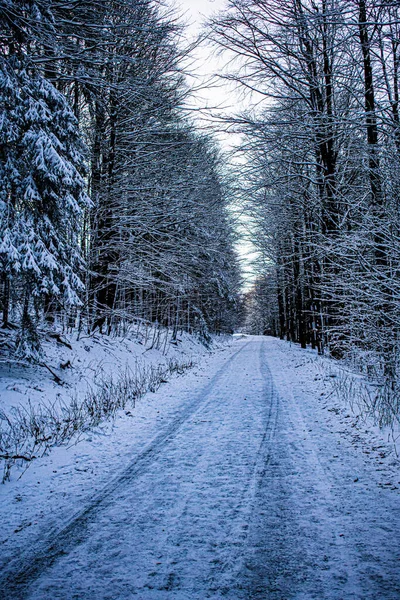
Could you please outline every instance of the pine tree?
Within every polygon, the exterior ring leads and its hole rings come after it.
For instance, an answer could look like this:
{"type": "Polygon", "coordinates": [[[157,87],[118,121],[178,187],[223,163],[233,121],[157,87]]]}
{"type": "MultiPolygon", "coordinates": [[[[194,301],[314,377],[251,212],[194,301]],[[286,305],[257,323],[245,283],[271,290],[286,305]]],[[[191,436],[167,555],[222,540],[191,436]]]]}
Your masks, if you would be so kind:
{"type": "Polygon", "coordinates": [[[56,298],[64,306],[80,305],[79,293],[84,288],[79,275],[82,264],[79,248],[79,231],[83,212],[90,202],[85,192],[84,169],[84,148],[79,136],[77,122],[64,96],[36,70],[20,57],[12,55],[0,61],[0,102],[5,107],[0,134],[0,269],[4,284],[3,307],[3,324],[7,325],[9,314],[9,283],[12,279],[14,291],[18,284],[22,301],[22,326],[18,341],[19,352],[24,355],[37,356],[39,346],[32,333],[34,329],[31,313],[32,303],[38,307],[45,299],[56,298]]]}

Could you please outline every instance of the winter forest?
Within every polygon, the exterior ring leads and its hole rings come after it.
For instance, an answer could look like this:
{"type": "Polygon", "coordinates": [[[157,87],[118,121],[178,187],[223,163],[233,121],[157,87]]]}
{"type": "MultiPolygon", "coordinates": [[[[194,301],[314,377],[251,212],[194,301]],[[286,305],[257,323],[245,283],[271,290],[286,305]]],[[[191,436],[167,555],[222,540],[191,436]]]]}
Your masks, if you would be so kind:
{"type": "Polygon", "coordinates": [[[197,130],[185,112],[185,98],[189,94],[184,75],[185,49],[180,46],[181,26],[165,7],[148,0],[88,1],[1,2],[1,222],[1,306],[4,328],[17,326],[16,355],[36,360],[40,353],[40,328],[55,322],[82,330],[118,331],[135,318],[196,332],[207,338],[208,332],[232,331],[237,322],[239,270],[233,247],[234,234],[227,208],[229,196],[227,178],[218,149],[212,138],[197,130]]]}
{"type": "Polygon", "coordinates": [[[250,100],[242,113],[221,117],[226,129],[242,135],[234,154],[243,157],[238,161],[221,154],[214,136],[204,132],[186,105],[192,93],[184,73],[190,49],[182,43],[182,23],[173,10],[153,0],[6,1],[1,2],[0,303],[3,330],[12,329],[16,357],[39,360],[41,331],[55,325],[80,331],[120,332],[136,319],[193,332],[207,339],[210,333],[231,332],[243,324],[245,310],[245,329],[254,333],[270,333],[352,362],[360,371],[383,381],[378,407],[389,421],[398,413],[400,304],[399,269],[400,118],[399,113],[400,19],[398,2],[339,1],[230,0],[228,11],[207,23],[206,35],[227,60],[222,77],[249,91],[250,100]],[[240,203],[257,255],[255,286],[242,296],[232,203],[240,203]]]}
{"type": "Polygon", "coordinates": [[[400,145],[400,0],[0,0],[0,597],[9,600],[163,600],[398,600],[400,596],[400,145]]]}
{"type": "Polygon", "coordinates": [[[400,7],[397,1],[380,2],[364,0],[339,1],[233,0],[229,13],[213,22],[211,35],[215,41],[238,57],[234,68],[226,76],[255,94],[257,103],[254,109],[232,118],[232,125],[243,134],[243,202],[253,223],[252,236],[259,252],[258,277],[248,299],[250,326],[259,333],[268,332],[329,354],[333,357],[347,360],[364,374],[380,379],[381,389],[374,402],[382,420],[391,421],[399,413],[399,291],[400,239],[399,235],[400,151],[399,85],[400,65],[400,7]]]}

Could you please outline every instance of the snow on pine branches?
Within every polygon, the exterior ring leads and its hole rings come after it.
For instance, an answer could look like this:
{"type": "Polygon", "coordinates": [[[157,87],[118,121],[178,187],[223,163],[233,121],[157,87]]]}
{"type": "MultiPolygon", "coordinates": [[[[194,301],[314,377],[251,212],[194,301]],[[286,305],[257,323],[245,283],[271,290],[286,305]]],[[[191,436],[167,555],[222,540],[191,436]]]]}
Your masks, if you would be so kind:
{"type": "MultiPolygon", "coordinates": [[[[12,289],[18,291],[22,328],[18,342],[19,348],[25,356],[36,357],[39,347],[37,343],[32,344],[33,352],[29,352],[26,331],[34,329],[31,314],[31,303],[36,307],[46,299],[56,297],[62,305],[80,305],[79,293],[84,287],[79,275],[82,265],[79,241],[79,230],[84,211],[90,202],[85,190],[85,149],[79,135],[77,121],[65,98],[50,82],[16,56],[0,57],[0,103],[4,108],[1,118],[0,145],[0,275],[12,283],[12,289]]],[[[8,311],[3,308],[4,325],[8,325],[8,311]]],[[[7,296],[2,302],[10,302],[7,296]]]]}

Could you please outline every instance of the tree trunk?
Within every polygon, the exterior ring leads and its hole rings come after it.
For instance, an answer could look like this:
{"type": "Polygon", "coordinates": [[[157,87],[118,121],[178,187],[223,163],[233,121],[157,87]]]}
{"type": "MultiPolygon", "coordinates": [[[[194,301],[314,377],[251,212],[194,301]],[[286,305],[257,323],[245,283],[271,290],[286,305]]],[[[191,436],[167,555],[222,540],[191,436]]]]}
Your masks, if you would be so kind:
{"type": "Polygon", "coordinates": [[[10,284],[9,277],[6,273],[4,276],[3,299],[2,303],[3,319],[2,327],[7,328],[9,323],[10,296],[10,284]]]}

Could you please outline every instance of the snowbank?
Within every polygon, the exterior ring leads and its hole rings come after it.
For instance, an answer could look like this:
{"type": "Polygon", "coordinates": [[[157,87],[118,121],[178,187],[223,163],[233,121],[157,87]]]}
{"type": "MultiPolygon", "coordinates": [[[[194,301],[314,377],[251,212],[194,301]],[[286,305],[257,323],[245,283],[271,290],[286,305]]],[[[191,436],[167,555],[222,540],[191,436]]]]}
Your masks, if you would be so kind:
{"type": "Polygon", "coordinates": [[[385,484],[391,482],[395,487],[400,484],[398,480],[400,445],[400,429],[398,419],[390,425],[380,426],[379,417],[374,411],[373,402],[374,386],[363,377],[354,372],[339,361],[318,355],[316,351],[309,349],[305,350],[296,344],[274,339],[272,343],[274,351],[269,360],[274,382],[282,397],[294,397],[295,402],[305,407],[311,403],[313,413],[318,414],[318,422],[328,429],[339,434],[341,438],[341,443],[359,451],[368,460],[372,460],[378,463],[385,484]]]}
{"type": "MultiPolygon", "coordinates": [[[[172,373],[181,372],[195,364],[208,350],[198,339],[183,332],[176,340],[169,330],[141,325],[124,338],[97,334],[80,336],[75,333],[64,335],[49,333],[44,344],[44,356],[40,366],[11,360],[6,354],[0,363],[0,455],[4,467],[3,480],[10,478],[10,469],[17,463],[20,468],[47,451],[51,447],[64,442],[70,442],[76,436],[108,418],[114,418],[120,408],[132,409],[137,399],[148,391],[154,392],[172,373]]],[[[216,344],[223,344],[226,339],[220,338],[216,344]]]]}

